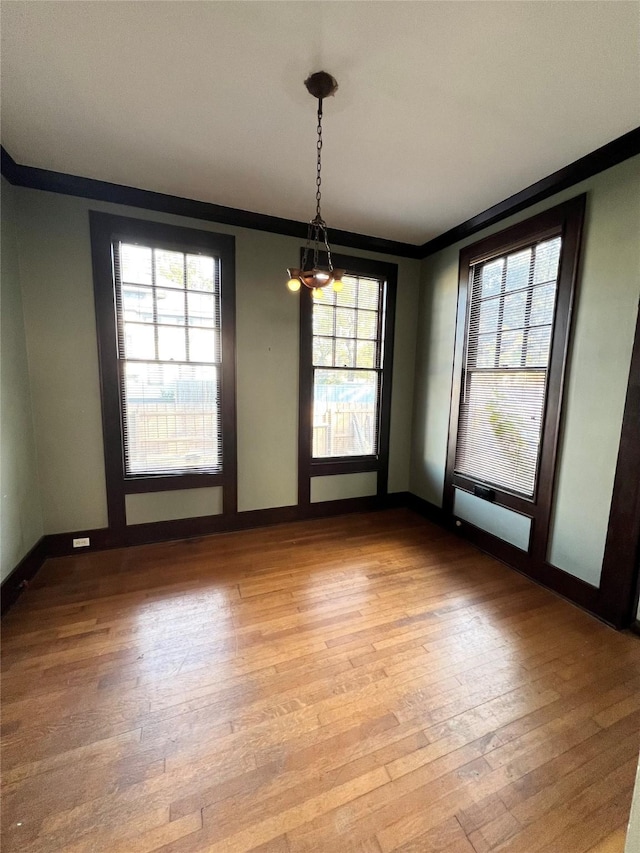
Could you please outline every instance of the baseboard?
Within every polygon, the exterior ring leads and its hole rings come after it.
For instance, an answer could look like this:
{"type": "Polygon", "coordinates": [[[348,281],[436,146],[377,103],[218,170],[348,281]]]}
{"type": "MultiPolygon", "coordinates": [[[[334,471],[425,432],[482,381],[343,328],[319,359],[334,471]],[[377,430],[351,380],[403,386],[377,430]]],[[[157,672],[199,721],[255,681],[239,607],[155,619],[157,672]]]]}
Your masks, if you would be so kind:
{"type": "MultiPolygon", "coordinates": [[[[284,523],[392,508],[407,507],[438,526],[456,533],[479,549],[611,624],[604,614],[599,612],[599,589],[548,563],[533,570],[523,558],[524,552],[488,533],[465,522],[461,528],[455,526],[453,517],[448,516],[442,508],[410,492],[397,492],[381,497],[375,496],[337,500],[311,504],[304,506],[295,505],[220,515],[134,525],[118,532],[107,528],[79,531],[43,536],[2,584],[2,615],[8,610],[48,558],[73,555],[88,551],[95,551],[200,537],[220,533],[232,532],[284,523]],[[92,544],[81,551],[73,548],[72,539],[87,536],[92,544]]],[[[640,635],[640,621],[636,621],[630,628],[640,635]]]]}
{"type": "Polygon", "coordinates": [[[47,558],[47,537],[42,536],[9,575],[2,581],[0,594],[1,604],[1,613],[3,616],[15,602],[39,570],[47,558]]]}
{"type": "Polygon", "coordinates": [[[634,620],[634,622],[629,626],[629,630],[634,633],[640,636],[640,620],[634,620]]]}
{"type": "Polygon", "coordinates": [[[410,492],[406,492],[404,505],[426,518],[430,521],[443,527],[449,528],[452,520],[448,519],[442,507],[436,505],[410,492]]]}
{"type": "Polygon", "coordinates": [[[197,537],[262,527],[283,523],[408,506],[408,492],[398,492],[381,497],[375,496],[328,501],[302,506],[294,505],[234,513],[230,515],[219,515],[133,525],[119,532],[108,528],[88,529],[43,536],[29,553],[2,583],[2,615],[8,610],[38,571],[47,558],[76,555],[83,553],[197,537]],[[74,538],[89,538],[91,545],[86,548],[78,549],[73,547],[74,538]]]}

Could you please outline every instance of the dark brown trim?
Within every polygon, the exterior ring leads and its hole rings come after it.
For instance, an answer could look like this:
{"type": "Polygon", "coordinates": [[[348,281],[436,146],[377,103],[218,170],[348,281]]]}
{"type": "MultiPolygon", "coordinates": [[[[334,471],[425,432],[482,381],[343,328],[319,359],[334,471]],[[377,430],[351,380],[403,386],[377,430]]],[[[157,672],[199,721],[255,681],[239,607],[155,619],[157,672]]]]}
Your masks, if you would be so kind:
{"type": "MultiPolygon", "coordinates": [[[[526,208],[624,161],[640,154],[640,128],[636,128],[458,225],[420,245],[406,243],[331,229],[330,238],[335,245],[416,259],[425,258],[474,234],[526,208]]],[[[306,236],[307,224],[285,219],[174,196],[17,164],[5,149],[1,146],[1,174],[13,185],[121,204],[240,227],[302,238],[306,236]]]]}
{"type": "Polygon", "coordinates": [[[406,495],[406,506],[410,509],[416,512],[435,524],[449,529],[453,529],[442,508],[412,493],[408,492],[406,495]]]}
{"type": "Polygon", "coordinates": [[[1,610],[2,616],[13,605],[23,591],[28,587],[30,582],[44,563],[48,556],[46,537],[42,536],[7,577],[2,581],[1,590],[1,610]]]}
{"type": "Polygon", "coordinates": [[[127,218],[89,211],[101,390],[108,516],[110,530],[121,533],[129,529],[126,523],[125,495],[129,494],[222,485],[223,489],[223,506],[225,514],[235,514],[237,506],[236,412],[235,393],[235,237],[144,220],[127,218]],[[184,250],[200,249],[215,254],[221,261],[222,389],[223,472],[218,474],[197,473],[131,478],[125,478],[123,471],[120,386],[117,357],[117,334],[113,271],[112,242],[118,236],[184,250]]]}
{"type": "Polygon", "coordinates": [[[544,200],[630,158],[640,154],[640,128],[636,128],[524,189],[438,236],[424,243],[420,248],[422,258],[427,257],[464,239],[534,204],[544,200]]]}
{"type": "MultiPolygon", "coordinates": [[[[1,147],[1,174],[13,185],[134,207],[233,226],[304,239],[307,233],[308,223],[219,205],[212,203],[165,194],[38,168],[17,164],[5,149],[1,147]]],[[[329,235],[332,243],[349,248],[417,259],[421,257],[421,246],[332,228],[329,235]]]]}
{"type": "Polygon", "coordinates": [[[445,518],[453,519],[455,489],[460,488],[473,493],[475,485],[486,485],[454,472],[459,421],[470,270],[473,264],[505,253],[548,236],[561,234],[563,239],[560,261],[549,367],[536,490],[533,499],[523,498],[490,484],[492,502],[531,518],[532,526],[529,549],[525,552],[465,522],[465,530],[471,531],[468,537],[477,545],[520,571],[591,609],[582,581],[574,583],[565,579],[573,577],[549,565],[546,561],[560,427],[561,407],[569,346],[571,318],[578,276],[580,247],[586,200],[586,195],[581,195],[465,248],[460,252],[459,285],[454,362],[446,468],[443,503],[445,518]]]}
{"type": "Polygon", "coordinates": [[[640,565],[640,309],[639,305],[621,433],[601,576],[599,608],[606,618],[618,627],[627,627],[636,616],[638,600],[638,576],[640,565]]]}
{"type": "Polygon", "coordinates": [[[178,473],[174,475],[128,478],[124,482],[124,494],[133,494],[186,489],[224,486],[228,479],[221,473],[192,473],[182,474],[178,473]]]}
{"type": "Polygon", "coordinates": [[[311,477],[350,473],[357,473],[377,471],[379,467],[379,462],[378,457],[374,456],[332,459],[326,461],[318,460],[312,461],[309,466],[309,476],[311,477]]]}
{"type": "Polygon", "coordinates": [[[537,562],[532,565],[530,560],[525,552],[493,535],[461,519],[460,525],[455,528],[457,533],[481,550],[535,581],[594,614],[599,615],[597,605],[599,592],[597,588],[545,561],[537,562]]]}
{"type": "MultiPolygon", "coordinates": [[[[347,270],[349,274],[365,276],[384,280],[384,337],[384,358],[382,366],[382,388],[379,410],[378,438],[379,442],[378,454],[374,456],[319,460],[312,460],[313,367],[312,362],[312,292],[303,286],[299,295],[300,300],[299,341],[299,399],[298,446],[298,505],[310,507],[311,477],[377,471],[377,498],[387,495],[388,478],[390,423],[397,286],[397,265],[370,259],[338,254],[331,254],[334,267],[347,270]]],[[[325,253],[321,253],[320,264],[327,264],[327,258],[325,253]]]]}
{"type": "Polygon", "coordinates": [[[181,539],[187,539],[254,528],[295,521],[361,512],[367,512],[406,505],[406,493],[398,493],[381,499],[376,496],[345,499],[314,503],[304,507],[294,505],[196,518],[131,525],[120,531],[104,528],[49,535],[45,537],[47,556],[63,556],[86,552],[141,545],[181,539]],[[72,540],[79,537],[90,537],[91,546],[80,550],[72,548],[72,540]]]}

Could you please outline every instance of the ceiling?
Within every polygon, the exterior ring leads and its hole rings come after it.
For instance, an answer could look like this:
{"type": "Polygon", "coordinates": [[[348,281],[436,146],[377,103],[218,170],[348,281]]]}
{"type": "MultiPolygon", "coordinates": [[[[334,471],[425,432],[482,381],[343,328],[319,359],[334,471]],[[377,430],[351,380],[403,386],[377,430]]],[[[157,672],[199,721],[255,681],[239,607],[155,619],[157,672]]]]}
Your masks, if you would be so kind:
{"type": "Polygon", "coordinates": [[[309,72],[325,68],[339,80],[339,92],[324,105],[323,213],[331,227],[418,244],[441,233],[630,130],[640,124],[639,2],[253,2],[51,2],[2,0],[2,144],[19,163],[306,222],[315,213],[315,103],[302,84],[309,72]]]}

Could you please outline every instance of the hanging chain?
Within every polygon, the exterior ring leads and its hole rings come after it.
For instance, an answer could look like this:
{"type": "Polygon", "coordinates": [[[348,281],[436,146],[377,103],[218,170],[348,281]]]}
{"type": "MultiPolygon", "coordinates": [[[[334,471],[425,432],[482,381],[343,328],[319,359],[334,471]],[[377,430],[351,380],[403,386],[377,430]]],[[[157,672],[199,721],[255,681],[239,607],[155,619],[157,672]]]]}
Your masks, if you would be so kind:
{"type": "Polygon", "coordinates": [[[321,172],[322,164],[321,159],[323,142],[322,137],[322,101],[321,97],[318,101],[318,110],[317,115],[318,119],[317,130],[317,152],[316,203],[316,219],[321,221],[321,172]]]}
{"type": "Polygon", "coordinates": [[[309,224],[306,244],[303,257],[303,268],[306,268],[308,254],[313,240],[313,265],[316,269],[319,264],[319,254],[320,242],[322,241],[327,252],[329,270],[333,272],[331,253],[326,226],[321,214],[322,154],[323,141],[322,134],[322,118],[323,114],[322,103],[322,98],[319,98],[317,116],[317,163],[316,186],[316,216],[309,224]]]}

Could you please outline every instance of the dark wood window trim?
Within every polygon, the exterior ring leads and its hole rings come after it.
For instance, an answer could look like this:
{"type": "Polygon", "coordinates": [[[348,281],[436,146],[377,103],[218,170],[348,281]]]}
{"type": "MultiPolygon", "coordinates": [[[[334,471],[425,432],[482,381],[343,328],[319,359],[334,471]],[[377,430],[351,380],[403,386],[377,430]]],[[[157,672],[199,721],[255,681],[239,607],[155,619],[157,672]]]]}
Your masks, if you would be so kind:
{"type": "Polygon", "coordinates": [[[105,466],[109,528],[119,530],[126,528],[125,495],[130,494],[218,486],[223,486],[223,514],[235,513],[237,508],[236,414],[235,391],[235,237],[134,218],[121,217],[90,211],[90,223],[97,332],[100,370],[105,466]],[[117,325],[113,268],[112,245],[116,238],[151,242],[156,246],[183,251],[202,251],[216,255],[221,261],[222,384],[222,420],[223,452],[222,473],[183,473],[124,478],[120,391],[117,361],[117,325]]]}
{"type": "MultiPolygon", "coordinates": [[[[298,470],[298,503],[302,506],[310,505],[311,477],[330,475],[367,472],[377,472],[377,497],[387,495],[391,401],[396,299],[397,289],[397,265],[374,260],[331,253],[334,267],[347,270],[347,274],[380,279],[384,282],[384,328],[383,332],[384,348],[381,394],[378,411],[378,454],[373,456],[333,458],[329,460],[312,460],[313,377],[312,352],[312,316],[313,296],[310,290],[303,288],[300,293],[300,352],[298,470]]],[[[321,263],[326,264],[326,256],[321,256],[321,263]]]]}
{"type": "Polygon", "coordinates": [[[639,303],[636,326],[614,483],[599,593],[599,614],[617,627],[626,628],[635,620],[640,590],[638,586],[640,570],[640,307],[639,303]]]}
{"type": "Polygon", "coordinates": [[[482,547],[520,569],[537,578],[548,575],[550,567],[546,562],[560,425],[562,399],[569,345],[571,319],[578,275],[579,255],[586,200],[586,195],[582,195],[463,249],[460,254],[459,286],[454,364],[443,508],[449,517],[453,515],[455,488],[474,493],[474,488],[485,484],[454,473],[461,392],[470,269],[473,264],[516,250],[539,239],[559,235],[563,238],[557,283],[557,292],[541,441],[536,490],[532,500],[492,486],[490,500],[497,505],[513,510],[531,519],[531,533],[528,551],[524,551],[464,522],[463,530],[482,547]]]}

